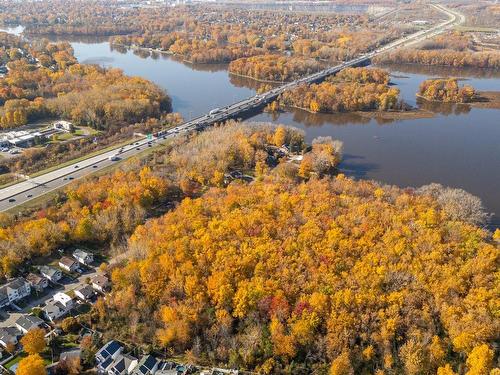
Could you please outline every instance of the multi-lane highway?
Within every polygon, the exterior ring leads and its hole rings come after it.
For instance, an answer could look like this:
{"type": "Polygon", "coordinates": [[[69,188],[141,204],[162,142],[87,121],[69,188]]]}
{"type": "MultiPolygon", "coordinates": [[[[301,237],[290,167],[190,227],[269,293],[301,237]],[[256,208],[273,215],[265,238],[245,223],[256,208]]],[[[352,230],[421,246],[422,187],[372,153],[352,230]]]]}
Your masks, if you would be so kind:
{"type": "Polygon", "coordinates": [[[400,47],[414,44],[437,35],[453,26],[464,22],[464,16],[441,5],[433,4],[432,6],[447,15],[448,19],[429,29],[420,31],[387,44],[371,52],[367,53],[347,62],[326,69],[254,96],[221,108],[214,109],[207,114],[190,120],[174,128],[157,133],[151,140],[144,139],[113,150],[61,168],[10,186],[0,190],[0,211],[8,210],[42,195],[65,186],[74,180],[98,171],[115,163],[119,160],[125,159],[137,154],[154,145],[175,136],[179,133],[202,129],[213,124],[241,116],[246,112],[264,107],[267,103],[271,102],[284,92],[302,84],[307,84],[321,81],[327,77],[349,67],[359,66],[368,63],[373,57],[400,47]]]}

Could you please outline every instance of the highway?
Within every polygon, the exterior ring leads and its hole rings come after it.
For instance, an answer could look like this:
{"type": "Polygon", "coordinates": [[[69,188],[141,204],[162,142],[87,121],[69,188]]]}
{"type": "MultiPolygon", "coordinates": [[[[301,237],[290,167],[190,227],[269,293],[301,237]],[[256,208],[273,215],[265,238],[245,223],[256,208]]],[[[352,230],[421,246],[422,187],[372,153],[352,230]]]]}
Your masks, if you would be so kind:
{"type": "Polygon", "coordinates": [[[11,185],[0,190],[0,211],[5,211],[50,192],[65,186],[74,180],[96,172],[113,164],[120,160],[129,158],[156,144],[163,142],[181,133],[204,129],[206,127],[238,116],[253,109],[261,108],[274,100],[285,91],[292,89],[302,84],[308,84],[322,81],[327,77],[349,67],[360,66],[367,63],[374,57],[403,46],[408,46],[438,35],[453,26],[463,23],[465,19],[463,15],[437,4],[432,4],[433,7],[447,15],[448,19],[429,29],[420,31],[387,44],[374,51],[361,55],[354,59],[336,66],[331,67],[262,93],[221,108],[214,109],[207,114],[190,120],[174,128],[156,133],[152,140],[144,139],[132,142],[127,145],[69,165],[36,177],[11,185]]]}

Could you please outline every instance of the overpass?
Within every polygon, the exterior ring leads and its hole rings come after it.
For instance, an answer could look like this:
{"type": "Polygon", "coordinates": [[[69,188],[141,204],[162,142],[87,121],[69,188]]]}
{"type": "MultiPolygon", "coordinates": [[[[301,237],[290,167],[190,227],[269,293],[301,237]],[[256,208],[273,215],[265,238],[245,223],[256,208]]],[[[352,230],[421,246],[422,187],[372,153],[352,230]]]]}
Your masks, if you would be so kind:
{"type": "Polygon", "coordinates": [[[284,92],[305,84],[321,82],[327,77],[335,74],[346,68],[366,65],[376,56],[403,46],[409,46],[437,35],[453,26],[464,22],[464,16],[437,4],[430,5],[447,15],[448,19],[429,29],[420,31],[387,44],[373,51],[361,55],[351,60],[309,75],[262,93],[221,108],[214,109],[207,114],[190,120],[176,127],[156,133],[152,140],[145,139],[128,144],[124,146],[66,166],[16,184],[0,189],[0,211],[5,211],[69,184],[73,180],[86,176],[109,166],[121,159],[129,158],[141,152],[148,147],[164,142],[180,133],[201,130],[216,123],[220,123],[229,119],[243,117],[251,111],[256,111],[276,99],[284,92]]]}

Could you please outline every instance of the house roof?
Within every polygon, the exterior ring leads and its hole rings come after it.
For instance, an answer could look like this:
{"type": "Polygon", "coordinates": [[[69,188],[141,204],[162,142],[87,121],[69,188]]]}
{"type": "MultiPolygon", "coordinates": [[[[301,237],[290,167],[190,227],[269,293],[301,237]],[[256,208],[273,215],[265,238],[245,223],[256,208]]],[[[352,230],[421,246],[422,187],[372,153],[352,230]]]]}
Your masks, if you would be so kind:
{"type": "Polygon", "coordinates": [[[68,267],[70,267],[76,264],[77,263],[76,260],[70,258],[65,256],[63,256],[59,261],[59,263],[64,265],[68,267]]]}
{"type": "Polygon", "coordinates": [[[149,355],[142,357],[137,366],[137,367],[132,374],[135,375],[148,375],[152,374],[152,370],[159,361],[154,357],[152,355],[149,355]]]}
{"type": "Polygon", "coordinates": [[[93,255],[89,252],[87,252],[85,251],[80,249],[76,249],[73,253],[74,258],[75,257],[84,258],[88,256],[92,256],[93,255]]]}
{"type": "Polygon", "coordinates": [[[110,371],[117,375],[126,374],[128,369],[132,363],[132,362],[138,360],[130,355],[124,354],[119,356],[115,359],[114,363],[111,368],[110,371]]]}
{"type": "Polygon", "coordinates": [[[28,331],[34,328],[36,328],[40,326],[43,322],[43,320],[33,315],[23,315],[16,320],[16,324],[28,331]]]}
{"type": "Polygon", "coordinates": [[[36,274],[30,273],[26,278],[28,282],[34,285],[37,285],[43,282],[46,278],[42,276],[36,274]]]}
{"type": "Polygon", "coordinates": [[[43,265],[39,267],[39,271],[43,274],[49,276],[47,277],[51,277],[53,276],[57,273],[58,273],[62,272],[58,269],[54,267],[45,265],[43,265]]]}
{"type": "Polygon", "coordinates": [[[84,297],[86,299],[91,298],[94,294],[94,289],[89,285],[85,285],[75,289],[75,292],[77,292],[81,293],[84,297]]]}
{"type": "Polygon", "coordinates": [[[14,279],[5,285],[13,289],[18,289],[24,287],[27,282],[24,278],[19,277],[14,279]]]}
{"type": "Polygon", "coordinates": [[[21,332],[15,327],[3,327],[1,328],[0,329],[0,341],[2,341],[5,343],[15,342],[17,338],[17,337],[21,335],[21,332]]]}
{"type": "Polygon", "coordinates": [[[102,287],[108,286],[109,284],[109,279],[105,276],[101,275],[97,275],[92,279],[92,283],[93,283],[102,287]]]}
{"type": "Polygon", "coordinates": [[[64,305],[60,302],[51,300],[52,301],[47,301],[45,306],[43,309],[48,315],[55,314],[66,311],[66,309],[64,305]]]}
{"type": "Polygon", "coordinates": [[[122,349],[122,345],[118,342],[113,340],[107,343],[96,353],[96,357],[99,356],[103,358],[104,359],[106,359],[112,356],[121,349],[122,349]]]}

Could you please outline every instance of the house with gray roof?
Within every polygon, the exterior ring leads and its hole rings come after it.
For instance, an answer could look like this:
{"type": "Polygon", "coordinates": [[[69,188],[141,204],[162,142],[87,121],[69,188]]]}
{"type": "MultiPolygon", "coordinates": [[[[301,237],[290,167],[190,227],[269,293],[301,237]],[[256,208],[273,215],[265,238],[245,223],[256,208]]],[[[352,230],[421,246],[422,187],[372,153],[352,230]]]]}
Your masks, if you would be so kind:
{"type": "Polygon", "coordinates": [[[18,328],[14,327],[1,327],[0,330],[0,345],[2,345],[5,349],[9,344],[14,345],[18,344],[18,337],[22,335],[22,334],[18,328]]]}
{"type": "Polygon", "coordinates": [[[80,263],[86,265],[90,265],[94,260],[93,254],[89,252],[80,249],[76,249],[73,253],[73,257],[80,263]]]}
{"type": "Polygon", "coordinates": [[[59,281],[62,277],[62,271],[59,269],[52,266],[44,265],[39,267],[39,270],[42,276],[46,277],[49,281],[55,282],[59,281]]]}
{"type": "Polygon", "coordinates": [[[41,319],[33,315],[23,315],[17,319],[15,323],[17,328],[24,334],[25,334],[29,331],[36,328],[40,328],[44,323],[45,322],[41,319]]]}
{"type": "Polygon", "coordinates": [[[151,355],[146,355],[148,356],[143,356],[132,373],[132,375],[154,375],[159,366],[160,362],[158,359],[151,355]]]}

